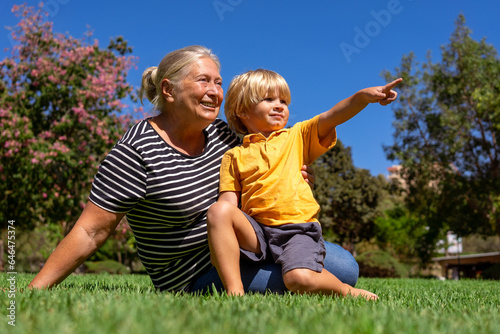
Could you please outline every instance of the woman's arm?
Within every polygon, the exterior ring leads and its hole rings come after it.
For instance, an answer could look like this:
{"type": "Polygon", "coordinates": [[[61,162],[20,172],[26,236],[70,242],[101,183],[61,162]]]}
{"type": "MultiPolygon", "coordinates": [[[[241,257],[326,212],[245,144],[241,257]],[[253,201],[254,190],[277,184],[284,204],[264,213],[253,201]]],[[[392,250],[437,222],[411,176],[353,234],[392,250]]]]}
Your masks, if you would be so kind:
{"type": "Polygon", "coordinates": [[[61,282],[86,260],[91,255],[101,247],[116,227],[125,214],[123,213],[112,213],[100,208],[91,202],[88,202],[84,210],[75,225],[70,232],[61,242],[50,256],[41,270],[29,285],[28,288],[49,288],[61,282]]]}

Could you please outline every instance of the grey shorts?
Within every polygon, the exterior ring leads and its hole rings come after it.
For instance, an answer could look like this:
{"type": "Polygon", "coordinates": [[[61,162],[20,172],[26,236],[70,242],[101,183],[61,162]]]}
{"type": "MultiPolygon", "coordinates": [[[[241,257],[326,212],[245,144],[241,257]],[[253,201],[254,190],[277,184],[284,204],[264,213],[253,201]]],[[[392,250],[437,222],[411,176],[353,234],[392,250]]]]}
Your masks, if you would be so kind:
{"type": "Polygon", "coordinates": [[[246,250],[241,249],[241,253],[244,258],[256,262],[270,260],[282,265],[282,275],[293,269],[304,268],[319,272],[324,268],[324,258],[326,254],[320,223],[313,222],[296,224],[288,224],[274,227],[263,225],[257,222],[249,215],[245,214],[254,229],[260,244],[261,256],[246,250]]]}

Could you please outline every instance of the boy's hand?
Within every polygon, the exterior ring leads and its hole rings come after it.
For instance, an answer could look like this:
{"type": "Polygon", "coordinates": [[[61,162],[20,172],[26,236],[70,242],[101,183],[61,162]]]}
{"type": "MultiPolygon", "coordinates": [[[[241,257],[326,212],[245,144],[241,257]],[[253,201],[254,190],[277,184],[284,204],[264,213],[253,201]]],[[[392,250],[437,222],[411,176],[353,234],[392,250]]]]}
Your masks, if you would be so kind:
{"type": "Polygon", "coordinates": [[[389,104],[395,100],[397,96],[397,92],[392,89],[401,82],[404,80],[400,78],[389,83],[384,86],[379,86],[367,88],[360,91],[363,95],[367,103],[379,103],[384,106],[389,104]]]}

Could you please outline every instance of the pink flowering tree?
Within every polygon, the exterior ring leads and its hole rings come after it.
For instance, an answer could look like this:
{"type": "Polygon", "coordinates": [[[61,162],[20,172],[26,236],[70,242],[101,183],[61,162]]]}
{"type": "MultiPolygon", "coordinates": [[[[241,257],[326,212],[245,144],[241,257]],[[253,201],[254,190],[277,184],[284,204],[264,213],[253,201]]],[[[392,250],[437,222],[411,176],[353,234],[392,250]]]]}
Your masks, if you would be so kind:
{"type": "Polygon", "coordinates": [[[47,21],[41,8],[23,6],[13,6],[12,11],[19,19],[17,26],[10,28],[15,45],[10,56],[0,61],[0,223],[4,229],[9,220],[15,220],[17,226],[27,228],[44,224],[59,224],[66,233],[81,212],[90,190],[90,186],[99,164],[130,123],[130,117],[123,115],[126,99],[135,100],[133,87],[126,81],[127,72],[134,64],[134,57],[127,55],[131,50],[121,37],[112,41],[108,48],[100,48],[97,41],[91,42],[91,33],[86,34],[83,39],[76,39],[66,34],[53,33],[52,22],[47,21]]]}

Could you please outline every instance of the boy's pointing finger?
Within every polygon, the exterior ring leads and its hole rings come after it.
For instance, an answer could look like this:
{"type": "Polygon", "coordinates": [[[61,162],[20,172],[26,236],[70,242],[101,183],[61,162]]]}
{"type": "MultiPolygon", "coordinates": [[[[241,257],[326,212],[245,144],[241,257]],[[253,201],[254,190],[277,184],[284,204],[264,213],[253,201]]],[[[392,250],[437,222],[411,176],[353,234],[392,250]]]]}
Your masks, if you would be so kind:
{"type": "Polygon", "coordinates": [[[397,79],[385,85],[385,87],[384,91],[389,91],[397,85],[403,81],[402,77],[397,79]]]}

